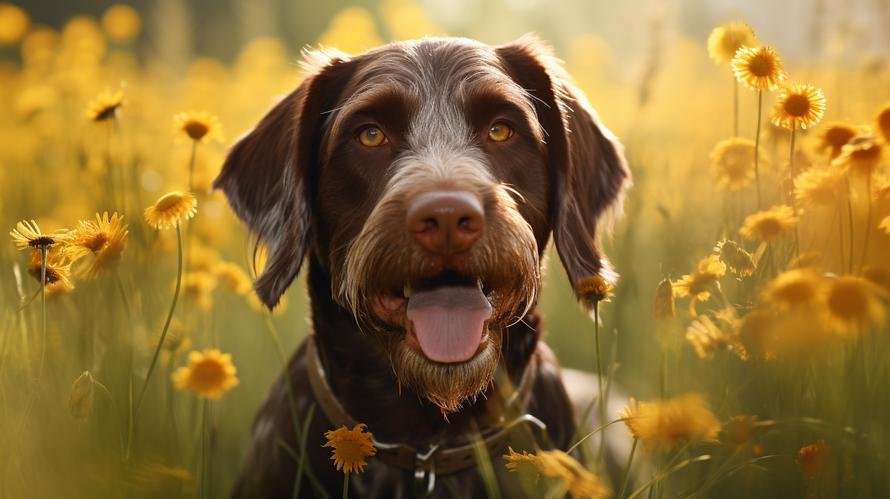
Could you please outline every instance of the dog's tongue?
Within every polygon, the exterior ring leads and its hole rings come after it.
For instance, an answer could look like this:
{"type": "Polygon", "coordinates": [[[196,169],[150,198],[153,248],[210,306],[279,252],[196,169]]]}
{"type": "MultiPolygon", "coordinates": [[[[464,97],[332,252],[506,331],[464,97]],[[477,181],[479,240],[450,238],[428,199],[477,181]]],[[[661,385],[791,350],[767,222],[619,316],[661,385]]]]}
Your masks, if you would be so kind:
{"type": "Polygon", "coordinates": [[[416,292],[409,298],[407,308],[407,317],[413,324],[414,330],[422,351],[431,360],[444,363],[463,362],[472,358],[479,346],[483,333],[484,323],[491,315],[493,309],[479,287],[451,286],[442,286],[428,291],[416,292]]]}

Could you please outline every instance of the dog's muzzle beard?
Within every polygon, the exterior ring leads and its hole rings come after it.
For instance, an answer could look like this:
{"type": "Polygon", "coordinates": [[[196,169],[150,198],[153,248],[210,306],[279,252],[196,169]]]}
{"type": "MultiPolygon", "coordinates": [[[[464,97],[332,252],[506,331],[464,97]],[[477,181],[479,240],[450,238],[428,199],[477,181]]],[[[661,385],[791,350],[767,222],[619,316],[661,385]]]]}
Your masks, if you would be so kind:
{"type": "Polygon", "coordinates": [[[362,329],[373,333],[388,354],[399,385],[409,388],[447,413],[454,412],[486,390],[491,384],[500,361],[502,338],[507,326],[520,320],[535,303],[540,282],[537,242],[530,226],[518,211],[516,203],[507,187],[488,183],[474,189],[485,207],[486,227],[484,235],[466,254],[446,262],[430,256],[416,245],[404,227],[406,210],[403,196],[391,192],[380,201],[347,251],[340,272],[334,271],[334,295],[339,303],[353,313],[362,329]],[[470,358],[456,362],[437,362],[429,358],[420,347],[408,311],[412,298],[411,289],[419,286],[432,291],[456,284],[466,290],[478,288],[491,306],[491,316],[485,321],[478,346],[470,358]]]}

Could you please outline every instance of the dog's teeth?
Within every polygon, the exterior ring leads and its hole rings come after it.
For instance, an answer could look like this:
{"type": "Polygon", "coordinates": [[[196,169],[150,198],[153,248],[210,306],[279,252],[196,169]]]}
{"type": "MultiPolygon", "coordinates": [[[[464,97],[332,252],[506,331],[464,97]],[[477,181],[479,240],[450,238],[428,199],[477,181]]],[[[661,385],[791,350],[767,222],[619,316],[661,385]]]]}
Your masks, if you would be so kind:
{"type": "Polygon", "coordinates": [[[413,295],[413,291],[412,287],[408,284],[405,284],[402,291],[404,297],[409,298],[413,295]]]}

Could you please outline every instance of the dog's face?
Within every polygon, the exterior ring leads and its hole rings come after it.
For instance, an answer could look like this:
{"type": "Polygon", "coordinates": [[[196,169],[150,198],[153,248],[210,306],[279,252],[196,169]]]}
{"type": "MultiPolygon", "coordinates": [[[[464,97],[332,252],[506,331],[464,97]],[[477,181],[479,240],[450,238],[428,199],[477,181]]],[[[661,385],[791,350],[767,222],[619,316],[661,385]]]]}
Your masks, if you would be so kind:
{"type": "Polygon", "coordinates": [[[572,283],[610,271],[597,246],[597,221],[617,200],[629,176],[616,142],[537,41],[527,39],[497,48],[462,39],[426,39],[388,45],[353,58],[318,56],[312,74],[233,147],[216,183],[228,196],[234,209],[269,247],[269,262],[255,285],[259,296],[272,307],[298,272],[306,250],[331,277],[331,296],[376,338],[389,355],[398,380],[448,412],[488,387],[497,368],[505,326],[521,319],[535,302],[540,282],[540,258],[552,231],[558,251],[572,283]]]}

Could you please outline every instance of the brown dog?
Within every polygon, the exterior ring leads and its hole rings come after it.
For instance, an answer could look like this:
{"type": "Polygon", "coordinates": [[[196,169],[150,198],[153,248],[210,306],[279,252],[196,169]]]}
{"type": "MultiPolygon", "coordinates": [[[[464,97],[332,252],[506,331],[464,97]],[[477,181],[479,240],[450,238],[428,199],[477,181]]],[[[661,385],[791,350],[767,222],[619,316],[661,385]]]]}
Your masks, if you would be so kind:
{"type": "MultiPolygon", "coordinates": [[[[500,475],[504,467],[496,462],[507,445],[567,447],[576,425],[556,361],[542,341],[535,309],[542,256],[551,236],[573,286],[596,274],[611,278],[611,271],[597,244],[600,218],[618,203],[630,176],[619,145],[542,44],[528,36],[506,46],[492,47],[467,39],[445,38],[393,43],[356,56],[312,54],[311,74],[233,147],[214,186],[223,189],[235,211],[268,248],[268,261],[254,287],[264,302],[273,308],[307,259],[314,333],[292,358],[287,372],[273,387],[255,423],[253,437],[233,497],[290,497],[296,486],[299,496],[338,496],[343,476],[332,467],[322,433],[344,424],[365,423],[374,436],[378,453],[363,474],[352,474],[350,491],[360,497],[402,497],[420,493],[446,497],[451,490],[469,498],[485,491],[469,435],[486,447],[500,475]]],[[[505,480],[501,485],[504,496],[522,494],[505,480]]]]}

